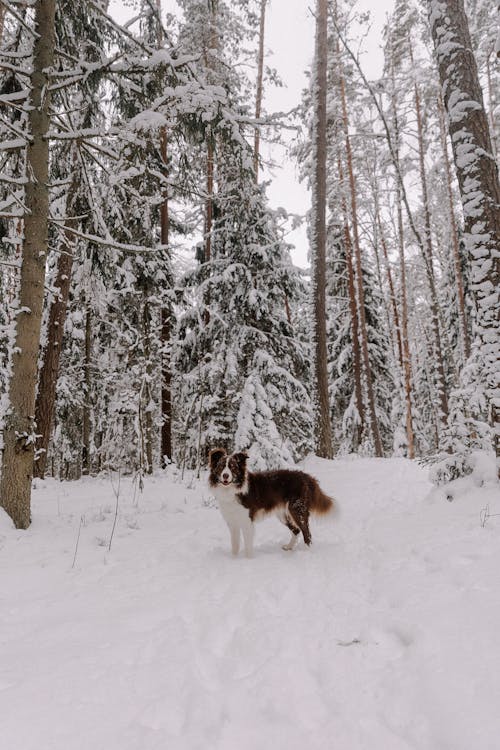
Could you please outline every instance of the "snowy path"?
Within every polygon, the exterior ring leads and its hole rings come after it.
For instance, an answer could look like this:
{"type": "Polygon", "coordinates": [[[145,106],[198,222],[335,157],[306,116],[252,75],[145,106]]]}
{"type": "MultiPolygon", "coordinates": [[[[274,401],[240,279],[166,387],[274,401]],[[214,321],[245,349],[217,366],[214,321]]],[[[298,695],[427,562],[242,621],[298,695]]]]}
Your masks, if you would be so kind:
{"type": "Polygon", "coordinates": [[[323,461],[315,459],[306,466],[342,504],[339,518],[313,526],[313,547],[286,554],[279,546],[289,535],[274,518],[258,525],[254,560],[230,558],[229,535],[217,510],[204,504],[209,494],[203,486],[192,490],[161,476],[149,480],[135,507],[131,483],[122,482],[121,511],[111,553],[106,546],[113,522],[114,498],[109,480],[89,480],[72,485],[49,482],[35,491],[34,522],[28,532],[17,532],[0,518],[0,747],[4,750],[300,750],[348,750],[496,750],[500,745],[500,638],[500,587],[498,583],[500,518],[492,517],[483,529],[479,522],[480,509],[489,503],[491,513],[500,512],[499,487],[470,490],[451,504],[431,492],[423,470],[403,459],[323,461]],[[75,568],[71,568],[80,518],[84,516],[75,568]]]}

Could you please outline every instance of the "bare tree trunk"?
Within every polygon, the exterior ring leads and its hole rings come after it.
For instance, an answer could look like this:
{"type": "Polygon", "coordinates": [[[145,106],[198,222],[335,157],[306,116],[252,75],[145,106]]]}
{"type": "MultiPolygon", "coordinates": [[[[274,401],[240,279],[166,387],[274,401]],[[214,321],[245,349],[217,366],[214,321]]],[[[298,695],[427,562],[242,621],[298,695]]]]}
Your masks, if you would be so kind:
{"type": "MultiPolygon", "coordinates": [[[[44,479],[47,463],[47,452],[53,426],[56,391],[59,372],[59,367],[69,294],[73,259],[74,235],[63,231],[57,266],[57,271],[54,285],[57,290],[49,310],[47,326],[47,340],[43,355],[43,361],[38,380],[38,385],[35,408],[35,416],[37,435],[36,449],[38,456],[34,463],[34,476],[44,479]]],[[[79,171],[74,169],[68,192],[66,206],[66,215],[70,216],[72,211],[78,188],[79,171]]],[[[66,226],[75,229],[77,224],[76,220],[69,218],[66,222],[66,226]]]]}
{"type": "MultiPolygon", "coordinates": [[[[487,83],[488,87],[489,111],[489,117],[490,133],[492,149],[492,153],[495,159],[497,155],[496,132],[496,125],[494,113],[493,93],[493,89],[491,73],[490,57],[493,52],[493,50],[486,58],[487,83]]],[[[497,11],[500,13],[500,6],[497,11]]]]}
{"type": "Polygon", "coordinates": [[[429,19],[437,60],[444,102],[448,117],[448,125],[464,214],[464,240],[469,254],[472,277],[471,287],[476,307],[474,337],[480,371],[478,386],[484,389],[496,453],[500,458],[500,390],[498,386],[498,364],[500,360],[500,261],[498,250],[500,243],[500,190],[497,165],[493,157],[493,151],[476,63],[473,53],[463,0],[448,0],[439,4],[428,0],[429,19]]]}
{"type": "Polygon", "coordinates": [[[327,0],[317,0],[316,18],[314,118],[313,147],[314,174],[313,178],[312,279],[314,318],[315,362],[315,392],[316,397],[315,432],[316,451],[319,456],[326,458],[333,458],[329,397],[328,388],[326,331],[326,159],[327,155],[326,138],[327,121],[326,114],[327,84],[327,0]]]}
{"type": "MultiPolygon", "coordinates": [[[[259,41],[257,63],[257,76],[256,99],[255,116],[256,120],[260,119],[263,94],[263,77],[264,55],[265,16],[267,0],[260,0],[260,13],[259,36],[259,41]]],[[[258,181],[259,160],[260,142],[260,129],[256,126],[254,138],[254,170],[256,183],[258,181]]]]}
{"type": "Polygon", "coordinates": [[[3,34],[5,15],[5,11],[6,9],[4,5],[0,4],[0,43],[2,43],[3,38],[3,34]]]}
{"type": "Polygon", "coordinates": [[[408,310],[406,276],[406,270],[403,223],[399,182],[397,182],[397,212],[400,266],[401,300],[401,330],[405,400],[405,419],[408,448],[408,458],[413,459],[415,456],[415,443],[413,427],[412,406],[412,386],[411,363],[408,332],[408,310]]]}
{"type": "Polygon", "coordinates": [[[448,153],[446,135],[446,129],[444,113],[444,109],[441,97],[438,97],[438,103],[440,134],[444,165],[445,169],[448,199],[450,228],[452,237],[454,266],[457,295],[458,314],[460,335],[464,359],[468,358],[470,354],[470,342],[467,323],[467,316],[465,302],[464,286],[461,263],[458,230],[453,199],[451,168],[448,153]]]}
{"type": "MultiPolygon", "coordinates": [[[[357,221],[357,208],[356,187],[353,168],[351,147],[348,129],[348,118],[343,71],[339,71],[339,82],[346,155],[346,159],[350,191],[351,213],[351,220],[353,235],[355,266],[356,273],[355,277],[357,289],[357,303],[359,318],[359,329],[361,344],[361,351],[366,384],[371,435],[373,440],[376,456],[383,457],[383,450],[376,412],[375,400],[368,346],[366,317],[363,284],[361,254],[357,221]]],[[[340,46],[337,39],[337,51],[340,69],[340,46]]]]}
{"type": "MultiPolygon", "coordinates": [[[[417,134],[419,157],[419,164],[425,232],[423,245],[424,259],[424,265],[430,292],[431,325],[433,338],[433,346],[436,374],[436,384],[440,408],[440,420],[442,428],[446,428],[448,413],[448,402],[445,371],[439,321],[439,303],[437,294],[433,262],[433,252],[431,222],[425,166],[425,150],[420,95],[416,78],[414,84],[414,96],[417,125],[417,134]]],[[[408,46],[412,68],[414,68],[414,63],[411,40],[409,40],[408,46]]]]}
{"type": "Polygon", "coordinates": [[[153,470],[153,417],[151,409],[151,382],[152,378],[151,363],[151,326],[149,301],[147,297],[148,289],[144,289],[144,297],[142,321],[142,329],[144,353],[144,378],[145,386],[143,390],[145,406],[142,411],[145,413],[145,431],[144,438],[146,465],[146,473],[152,474],[153,470]]]}
{"type": "MultiPolygon", "coordinates": [[[[161,447],[162,465],[165,459],[172,460],[172,414],[171,381],[170,343],[171,335],[171,321],[172,309],[163,305],[161,311],[161,327],[160,336],[162,348],[161,357],[161,372],[162,376],[161,391],[161,413],[162,417],[161,436],[161,447]]],[[[160,207],[160,229],[162,246],[169,247],[169,232],[170,228],[168,188],[166,188],[164,200],[160,207]]],[[[161,141],[161,154],[165,170],[168,169],[168,149],[166,128],[162,128],[160,135],[161,141]]]]}
{"type": "MultiPolygon", "coordinates": [[[[212,251],[213,198],[214,188],[214,170],[215,164],[214,160],[215,140],[215,135],[210,124],[207,128],[206,145],[207,149],[206,168],[206,188],[205,211],[205,220],[204,235],[205,239],[204,260],[207,264],[211,259],[212,251]]],[[[209,41],[210,55],[207,49],[204,50],[205,65],[209,71],[214,69],[213,52],[211,51],[218,49],[218,39],[216,23],[217,17],[217,2],[209,2],[209,32],[208,37],[209,41]]],[[[208,324],[210,320],[210,314],[209,309],[210,299],[207,292],[206,307],[204,315],[205,324],[208,324]]],[[[213,77],[214,76],[209,76],[209,80],[213,77]]]]}
{"type": "MultiPolygon", "coordinates": [[[[171,335],[171,318],[172,312],[171,307],[163,306],[161,310],[161,324],[160,337],[162,349],[161,356],[161,414],[162,418],[161,427],[161,460],[163,466],[165,459],[172,460],[172,414],[171,381],[170,343],[171,335]]],[[[168,186],[164,193],[164,199],[160,207],[160,237],[162,246],[169,247],[170,222],[168,186]]],[[[168,137],[166,125],[160,129],[160,149],[164,172],[168,176],[168,137]]],[[[161,27],[161,0],[156,0],[156,6],[158,17],[158,47],[161,48],[164,42],[163,33],[161,27]]]]}
{"type": "Polygon", "coordinates": [[[211,245],[212,235],[211,237],[213,218],[213,200],[214,178],[214,151],[211,132],[207,145],[206,181],[205,229],[205,262],[211,261],[211,245]]]}
{"type": "Polygon", "coordinates": [[[397,305],[397,299],[390,264],[386,240],[381,221],[378,206],[376,207],[376,226],[378,226],[379,233],[384,259],[384,264],[386,269],[386,273],[390,296],[397,347],[398,359],[401,369],[403,366],[403,359],[400,317],[397,305]]]}
{"type": "Polygon", "coordinates": [[[408,330],[408,300],[406,278],[405,244],[402,208],[402,181],[399,166],[400,131],[398,113],[395,98],[394,72],[391,67],[392,90],[391,95],[392,123],[394,136],[393,149],[394,167],[395,167],[397,226],[399,251],[401,295],[401,332],[402,354],[405,401],[405,421],[408,450],[408,458],[413,459],[415,455],[415,439],[413,427],[412,400],[412,377],[408,330]]]}
{"type": "Polygon", "coordinates": [[[84,380],[85,386],[82,416],[82,474],[86,475],[90,474],[91,464],[90,435],[91,437],[91,406],[90,402],[91,394],[91,381],[92,375],[91,371],[92,363],[92,316],[88,300],[86,300],[85,333],[84,368],[84,380]]]}
{"type": "Polygon", "coordinates": [[[346,189],[341,159],[339,155],[338,162],[338,168],[339,178],[342,188],[342,196],[341,201],[344,224],[344,239],[346,255],[346,262],[348,277],[349,308],[350,312],[352,331],[353,363],[355,394],[356,407],[359,415],[359,421],[357,433],[357,447],[360,445],[364,429],[365,421],[365,412],[362,393],[361,364],[361,359],[359,343],[359,335],[358,314],[352,255],[353,254],[351,237],[349,227],[347,204],[345,196],[346,189]]]}
{"type": "Polygon", "coordinates": [[[34,417],[40,335],[44,290],[45,266],[48,248],[49,195],[48,185],[50,104],[50,91],[46,72],[53,64],[55,40],[54,18],[55,14],[55,0],[37,0],[34,7],[36,35],[33,54],[33,66],[31,76],[31,106],[29,110],[30,137],[28,141],[25,198],[27,210],[24,220],[24,238],[20,279],[20,295],[9,394],[9,408],[4,427],[4,446],[0,487],[1,503],[18,528],[27,528],[31,520],[31,486],[34,450],[34,417]]]}

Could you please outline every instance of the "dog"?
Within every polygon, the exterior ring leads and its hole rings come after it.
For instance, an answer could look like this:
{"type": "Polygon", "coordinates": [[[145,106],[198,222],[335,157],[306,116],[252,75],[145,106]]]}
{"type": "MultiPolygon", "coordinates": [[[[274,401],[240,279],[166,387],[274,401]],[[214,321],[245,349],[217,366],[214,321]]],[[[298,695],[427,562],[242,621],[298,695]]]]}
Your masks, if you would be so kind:
{"type": "Polygon", "coordinates": [[[280,470],[249,473],[247,466],[248,455],[244,452],[237,452],[230,455],[222,448],[214,448],[209,455],[209,484],[215,495],[222,515],[230,530],[232,555],[236,556],[239,552],[241,534],[243,538],[246,557],[253,557],[254,522],[268,515],[274,514],[291,532],[290,541],[283,546],[283,550],[292,551],[297,544],[301,532],[305,543],[308,547],[312,541],[309,526],[310,513],[322,515],[332,512],[334,505],[334,500],[323,493],[316,479],[308,474],[297,470],[280,470]]]}

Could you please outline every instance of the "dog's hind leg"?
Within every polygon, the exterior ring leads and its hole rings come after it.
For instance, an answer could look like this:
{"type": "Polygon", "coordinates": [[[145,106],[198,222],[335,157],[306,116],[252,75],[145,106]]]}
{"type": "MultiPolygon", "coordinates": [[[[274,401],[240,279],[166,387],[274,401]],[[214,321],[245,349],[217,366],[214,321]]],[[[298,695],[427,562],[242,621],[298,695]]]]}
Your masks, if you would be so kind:
{"type": "Polygon", "coordinates": [[[299,528],[303,535],[304,541],[307,546],[311,545],[312,539],[309,527],[309,512],[306,504],[300,499],[289,502],[288,510],[293,524],[294,524],[299,528]]]}
{"type": "Polygon", "coordinates": [[[290,551],[294,549],[298,542],[298,536],[300,532],[299,528],[298,528],[288,521],[286,524],[289,529],[290,529],[291,533],[290,541],[286,544],[282,546],[282,549],[286,551],[290,551]]]}

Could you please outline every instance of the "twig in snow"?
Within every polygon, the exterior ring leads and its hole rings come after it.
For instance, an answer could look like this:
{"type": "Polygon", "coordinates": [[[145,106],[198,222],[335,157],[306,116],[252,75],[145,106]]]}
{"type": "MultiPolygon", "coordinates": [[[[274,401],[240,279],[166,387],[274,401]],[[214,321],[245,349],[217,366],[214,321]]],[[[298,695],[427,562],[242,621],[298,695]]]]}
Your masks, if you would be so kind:
{"type": "Polygon", "coordinates": [[[111,483],[116,499],[114,520],[111,534],[108,547],[108,551],[112,550],[111,549],[112,541],[116,525],[118,513],[120,492],[121,474],[120,470],[118,470],[118,481],[116,489],[113,483],[112,473],[111,476],[111,483]]]}
{"type": "Polygon", "coordinates": [[[500,516],[500,513],[493,513],[495,514],[490,513],[489,504],[488,504],[481,510],[480,515],[480,523],[482,528],[484,528],[489,518],[497,516],[500,516]]]}
{"type": "MultiPolygon", "coordinates": [[[[75,547],[74,556],[71,568],[74,568],[76,560],[79,542],[82,525],[84,524],[84,522],[85,518],[83,514],[80,518],[80,521],[79,525],[77,538],[75,547]]],[[[59,498],[58,501],[59,503],[59,498]]]]}

